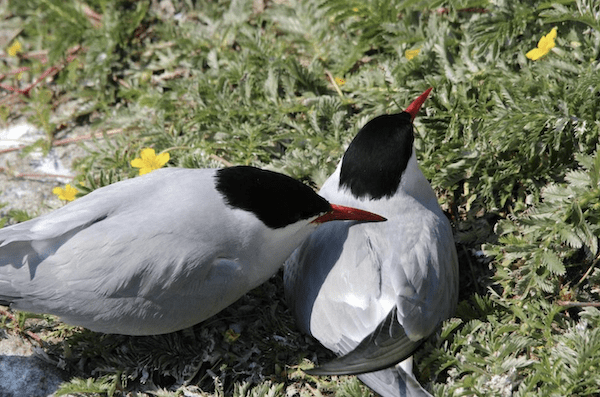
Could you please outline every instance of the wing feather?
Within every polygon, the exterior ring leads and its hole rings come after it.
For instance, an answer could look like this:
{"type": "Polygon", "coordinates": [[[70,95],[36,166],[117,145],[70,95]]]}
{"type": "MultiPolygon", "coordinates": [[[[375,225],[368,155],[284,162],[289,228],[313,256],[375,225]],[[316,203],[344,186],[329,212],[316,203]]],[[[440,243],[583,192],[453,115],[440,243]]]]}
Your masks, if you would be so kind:
{"type": "Polygon", "coordinates": [[[422,343],[424,339],[413,341],[409,339],[401,325],[397,321],[397,315],[395,308],[388,315],[384,321],[378,325],[374,332],[366,337],[349,353],[318,367],[304,371],[313,375],[353,375],[371,372],[381,370],[394,365],[410,357],[413,353],[422,343]]]}

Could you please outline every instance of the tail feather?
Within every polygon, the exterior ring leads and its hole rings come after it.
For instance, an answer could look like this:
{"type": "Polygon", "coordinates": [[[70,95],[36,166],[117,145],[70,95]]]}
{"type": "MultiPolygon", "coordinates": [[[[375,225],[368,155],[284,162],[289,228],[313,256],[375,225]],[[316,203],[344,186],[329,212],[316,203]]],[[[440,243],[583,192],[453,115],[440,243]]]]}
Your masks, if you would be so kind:
{"type": "Polygon", "coordinates": [[[393,367],[374,372],[358,375],[359,379],[375,392],[384,397],[432,397],[432,395],[421,386],[412,373],[412,358],[411,358],[393,367]],[[405,368],[407,365],[409,368],[405,368]]]}

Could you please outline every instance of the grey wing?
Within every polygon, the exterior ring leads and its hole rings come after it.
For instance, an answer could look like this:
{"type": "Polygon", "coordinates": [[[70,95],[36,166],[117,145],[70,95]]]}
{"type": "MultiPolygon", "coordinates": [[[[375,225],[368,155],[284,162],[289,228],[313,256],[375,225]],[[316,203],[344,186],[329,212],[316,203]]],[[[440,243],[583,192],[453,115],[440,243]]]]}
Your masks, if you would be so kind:
{"type": "Polygon", "coordinates": [[[307,239],[289,258],[284,267],[284,283],[287,301],[295,315],[298,324],[303,331],[312,335],[328,348],[339,354],[348,353],[383,320],[394,305],[394,299],[388,298],[385,305],[380,304],[382,282],[381,277],[381,258],[371,244],[364,244],[365,234],[365,225],[353,225],[349,222],[332,222],[322,226],[307,239]]]}
{"type": "Polygon", "coordinates": [[[32,280],[36,275],[38,266],[46,259],[51,256],[67,241],[82,230],[99,221],[106,218],[109,208],[103,204],[106,200],[92,200],[84,198],[77,201],[42,217],[4,228],[0,230],[0,302],[6,304],[22,296],[22,291],[17,286],[20,280],[32,280]]]}
{"type": "Polygon", "coordinates": [[[412,244],[412,248],[399,258],[402,272],[393,272],[391,281],[396,294],[396,307],[398,311],[398,320],[411,339],[426,338],[435,332],[444,320],[452,316],[456,307],[458,296],[458,261],[451,228],[445,217],[430,222],[428,228],[424,228],[418,241],[412,244]]]}
{"type": "Polygon", "coordinates": [[[339,261],[352,222],[331,222],[321,226],[298,247],[286,261],[284,265],[284,286],[286,300],[295,316],[298,325],[302,331],[308,334],[312,334],[311,325],[312,310],[324,282],[333,266],[339,261]]]}

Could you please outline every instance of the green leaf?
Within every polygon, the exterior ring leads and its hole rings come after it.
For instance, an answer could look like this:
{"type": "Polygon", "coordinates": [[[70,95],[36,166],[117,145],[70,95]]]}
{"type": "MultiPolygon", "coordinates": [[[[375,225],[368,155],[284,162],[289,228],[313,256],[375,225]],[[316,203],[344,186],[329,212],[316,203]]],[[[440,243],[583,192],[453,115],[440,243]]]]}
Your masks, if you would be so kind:
{"type": "Polygon", "coordinates": [[[543,265],[547,267],[551,272],[557,275],[565,275],[566,270],[561,260],[554,252],[550,251],[543,251],[542,257],[543,265]]]}

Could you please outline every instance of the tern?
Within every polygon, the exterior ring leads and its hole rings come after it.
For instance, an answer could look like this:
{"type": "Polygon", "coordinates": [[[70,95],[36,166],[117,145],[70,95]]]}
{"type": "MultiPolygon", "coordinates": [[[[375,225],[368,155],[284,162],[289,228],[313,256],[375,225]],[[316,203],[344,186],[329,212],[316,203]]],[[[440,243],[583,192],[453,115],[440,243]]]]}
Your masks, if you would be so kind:
{"type": "Polygon", "coordinates": [[[432,188],[418,166],[414,145],[413,120],[432,88],[420,95],[404,112],[374,118],[361,129],[350,144],[335,171],[324,183],[319,193],[326,199],[374,212],[386,217],[388,222],[364,224],[351,228],[340,222],[332,222],[318,229],[293,253],[284,266],[284,283],[286,299],[301,330],[311,335],[340,357],[308,372],[314,375],[362,374],[358,378],[382,396],[431,396],[418,382],[412,372],[412,354],[455,310],[458,294],[458,261],[450,223],[442,211],[432,188]]]}
{"type": "Polygon", "coordinates": [[[150,335],[168,333],[192,326],[215,314],[276,273],[285,260],[302,241],[327,221],[350,220],[352,224],[386,220],[369,212],[331,204],[305,185],[285,175],[252,167],[240,166],[220,169],[197,169],[163,168],[143,176],[119,182],[96,190],[44,216],[0,229],[0,303],[19,310],[57,315],[65,322],[99,332],[132,335],[150,335]]]}

